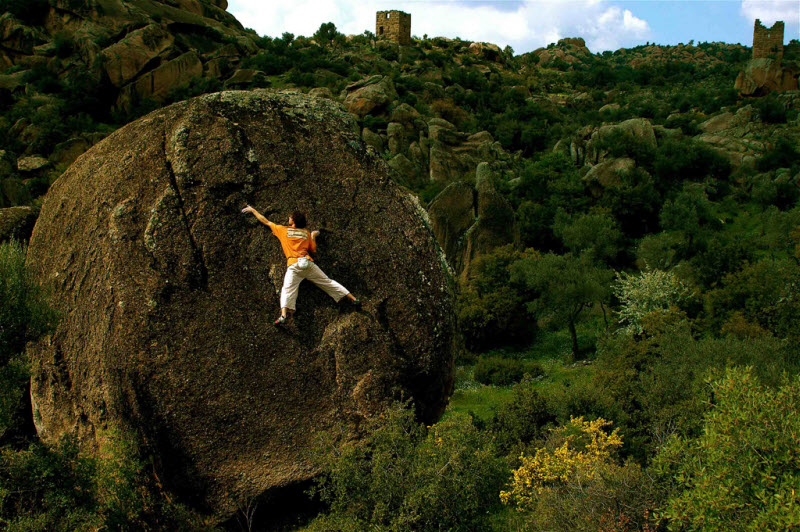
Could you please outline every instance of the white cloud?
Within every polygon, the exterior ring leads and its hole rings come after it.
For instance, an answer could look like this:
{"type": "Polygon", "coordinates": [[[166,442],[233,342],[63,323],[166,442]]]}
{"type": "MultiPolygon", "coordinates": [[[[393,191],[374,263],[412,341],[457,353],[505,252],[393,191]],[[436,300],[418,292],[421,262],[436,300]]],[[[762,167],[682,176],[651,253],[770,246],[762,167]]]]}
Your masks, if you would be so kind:
{"type": "Polygon", "coordinates": [[[800,2],[797,0],[742,0],[741,13],[744,17],[752,20],[759,19],[765,24],[770,26],[776,21],[780,20],[788,24],[800,22],[800,2]]]}
{"type": "Polygon", "coordinates": [[[647,21],[637,18],[630,10],[617,7],[609,0],[567,0],[523,1],[493,5],[487,1],[441,1],[426,3],[417,1],[387,0],[360,1],[356,0],[296,0],[292,2],[265,2],[261,0],[229,0],[229,10],[244,26],[253,28],[262,35],[278,36],[287,31],[299,35],[312,35],[323,22],[332,22],[345,34],[359,34],[366,30],[375,31],[375,11],[387,9],[400,9],[412,14],[412,34],[419,36],[426,34],[430,36],[460,37],[466,40],[491,42],[501,46],[510,45],[519,53],[529,51],[566,37],[583,37],[592,51],[600,51],[638,44],[651,35],[647,21]]]}

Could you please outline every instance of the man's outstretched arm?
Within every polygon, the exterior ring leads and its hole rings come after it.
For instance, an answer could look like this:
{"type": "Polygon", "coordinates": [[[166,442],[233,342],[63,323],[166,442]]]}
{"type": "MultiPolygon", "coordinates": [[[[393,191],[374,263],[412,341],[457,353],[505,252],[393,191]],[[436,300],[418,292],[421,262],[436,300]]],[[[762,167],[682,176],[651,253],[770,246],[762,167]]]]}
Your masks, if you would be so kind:
{"type": "Polygon", "coordinates": [[[256,218],[260,222],[263,224],[271,227],[274,224],[271,222],[254,208],[248,205],[243,209],[242,208],[242,213],[252,213],[256,218]]]}

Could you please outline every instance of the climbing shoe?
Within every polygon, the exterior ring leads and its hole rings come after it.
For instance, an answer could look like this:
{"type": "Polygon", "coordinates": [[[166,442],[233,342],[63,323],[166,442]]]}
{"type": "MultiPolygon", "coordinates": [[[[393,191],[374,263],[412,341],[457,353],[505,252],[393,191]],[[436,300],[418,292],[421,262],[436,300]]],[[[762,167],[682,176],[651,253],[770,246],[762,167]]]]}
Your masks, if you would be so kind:
{"type": "Polygon", "coordinates": [[[277,326],[281,326],[285,324],[288,320],[288,317],[284,316],[280,316],[279,318],[275,320],[274,325],[277,326]]]}
{"type": "Polygon", "coordinates": [[[356,299],[352,301],[353,306],[357,308],[359,308],[361,307],[361,303],[360,299],[356,298],[356,299]]]}

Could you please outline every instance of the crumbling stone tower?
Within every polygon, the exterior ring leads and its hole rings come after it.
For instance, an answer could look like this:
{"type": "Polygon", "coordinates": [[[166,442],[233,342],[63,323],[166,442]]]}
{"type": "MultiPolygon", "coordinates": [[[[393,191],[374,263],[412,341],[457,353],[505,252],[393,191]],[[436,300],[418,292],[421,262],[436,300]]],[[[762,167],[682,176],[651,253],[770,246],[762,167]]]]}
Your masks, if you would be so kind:
{"type": "Polygon", "coordinates": [[[375,33],[378,38],[383,38],[402,45],[408,45],[411,41],[411,15],[402,11],[394,10],[389,11],[378,11],[376,15],[376,28],[375,33]]]}
{"type": "Polygon", "coordinates": [[[784,21],[776,21],[772,27],[768,28],[763,25],[759,19],[755,19],[753,45],[753,59],[762,58],[771,58],[782,59],[783,55],[784,21]]]}

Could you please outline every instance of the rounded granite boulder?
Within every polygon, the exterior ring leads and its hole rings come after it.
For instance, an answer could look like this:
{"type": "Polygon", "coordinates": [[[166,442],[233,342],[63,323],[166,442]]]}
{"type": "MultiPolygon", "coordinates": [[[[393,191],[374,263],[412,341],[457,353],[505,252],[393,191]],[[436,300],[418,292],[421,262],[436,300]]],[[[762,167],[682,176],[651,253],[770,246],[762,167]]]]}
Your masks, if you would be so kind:
{"type": "Polygon", "coordinates": [[[31,347],[34,420],[41,437],[51,441],[72,433],[91,448],[106,431],[120,427],[136,435],[153,455],[166,483],[223,517],[235,509],[236,499],[310,478],[315,472],[306,454],[316,433],[340,422],[373,415],[395,397],[413,397],[421,419],[431,422],[443,413],[453,382],[453,300],[446,264],[416,200],[389,180],[387,166],[360,140],[354,119],[331,100],[253,90],[206,95],[159,110],[119,130],[83,154],[49,190],[30,242],[28,264],[62,316],[56,332],[31,347]],[[273,221],[284,223],[292,209],[307,211],[310,229],[322,229],[316,261],[326,273],[362,298],[363,309],[336,302],[308,282],[301,285],[296,318],[287,328],[274,328],[286,261],[271,230],[240,210],[249,203],[273,221]]]}

